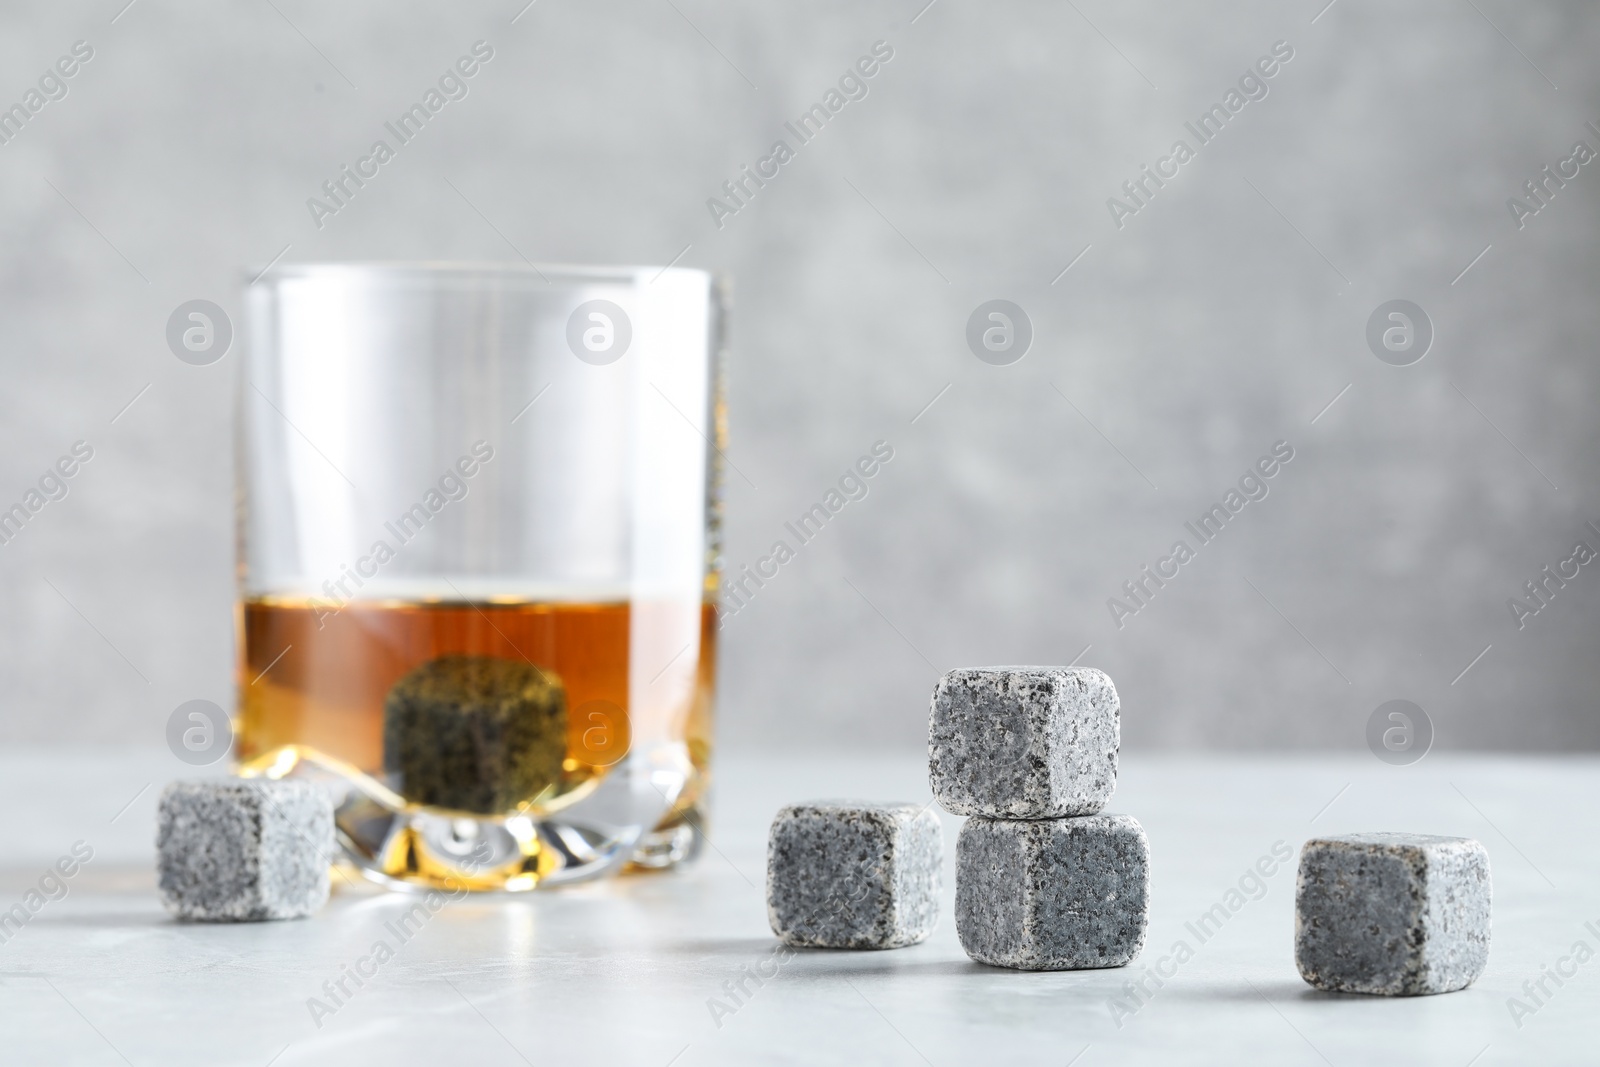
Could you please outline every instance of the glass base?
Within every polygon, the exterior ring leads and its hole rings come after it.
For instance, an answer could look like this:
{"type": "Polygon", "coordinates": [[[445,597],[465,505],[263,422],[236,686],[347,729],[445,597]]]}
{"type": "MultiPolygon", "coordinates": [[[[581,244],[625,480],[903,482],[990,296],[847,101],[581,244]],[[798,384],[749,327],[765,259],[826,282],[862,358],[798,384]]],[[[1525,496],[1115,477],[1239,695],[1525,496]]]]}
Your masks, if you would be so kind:
{"type": "Polygon", "coordinates": [[[703,826],[703,811],[696,805],[677,812],[663,825],[644,835],[630,857],[630,868],[653,871],[670,869],[697,859],[702,851],[702,837],[697,828],[703,826]]]}
{"type": "Polygon", "coordinates": [[[304,779],[320,783],[334,796],[336,833],[345,861],[369,880],[394,888],[519,892],[596,878],[624,868],[665,871],[695,859],[700,851],[698,801],[678,806],[699,773],[682,746],[665,746],[625,758],[583,792],[564,798],[560,807],[492,816],[438,810],[412,804],[380,782],[356,768],[301,746],[286,746],[240,767],[241,775],[304,779]]]}

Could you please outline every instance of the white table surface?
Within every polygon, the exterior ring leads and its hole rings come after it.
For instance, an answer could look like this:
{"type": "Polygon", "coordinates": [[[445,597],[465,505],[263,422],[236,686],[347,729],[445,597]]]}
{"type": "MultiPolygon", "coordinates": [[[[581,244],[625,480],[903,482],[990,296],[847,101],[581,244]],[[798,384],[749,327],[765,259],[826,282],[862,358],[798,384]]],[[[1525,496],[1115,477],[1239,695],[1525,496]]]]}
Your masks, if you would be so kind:
{"type": "MultiPolygon", "coordinates": [[[[995,970],[968,961],[955,938],[949,862],[940,926],[926,944],[889,952],[801,952],[716,1026],[706,1002],[773,952],[763,901],[765,826],[784,802],[830,796],[926,800],[925,768],[916,756],[724,756],[708,849],[694,868],[517,897],[471,898],[447,905],[335,1014],[316,1026],[306,1003],[370,945],[412,900],[375,891],[341,891],[309,921],[218,926],[173,923],[154,897],[152,865],[155,792],[185,770],[166,754],[15,750],[0,757],[0,797],[9,813],[0,909],[10,908],[53,860],[79,839],[92,843],[96,857],[0,951],[0,1064],[551,1064],[975,1064],[1452,1064],[1600,1063],[1600,957],[1589,961],[1518,1028],[1506,1002],[1581,940],[1599,952],[1600,864],[1600,759],[1428,758],[1412,768],[1386,767],[1370,757],[1127,757],[1111,809],[1138,817],[1153,849],[1153,911],[1145,953],[1128,969],[1038,974],[995,970]],[[1292,863],[1203,946],[1185,929],[1280,839],[1295,849],[1309,835],[1380,828],[1474,836],[1490,849],[1494,884],[1493,941],[1488,971],[1470,990],[1437,997],[1394,999],[1318,994],[1301,981],[1292,965],[1292,863]],[[1183,938],[1196,953],[1136,1014],[1116,1025],[1107,1002],[1183,938]]],[[[944,815],[947,861],[959,820],[944,815]]]]}

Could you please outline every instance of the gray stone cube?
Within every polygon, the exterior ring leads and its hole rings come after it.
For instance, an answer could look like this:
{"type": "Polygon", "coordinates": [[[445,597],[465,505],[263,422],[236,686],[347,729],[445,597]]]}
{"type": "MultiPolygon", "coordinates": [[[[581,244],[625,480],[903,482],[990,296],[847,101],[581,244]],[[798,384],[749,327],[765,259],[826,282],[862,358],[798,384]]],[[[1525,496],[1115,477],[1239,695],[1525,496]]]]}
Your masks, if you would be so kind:
{"type": "Polygon", "coordinates": [[[1071,818],[1019,821],[973,817],[964,824],[957,842],[956,925],[961,944],[971,958],[985,964],[1024,970],[1092,969],[1123,966],[1137,956],[1144,944],[1148,916],[1149,846],[1140,823],[1126,815],[1100,814],[1071,818]]]}
{"type": "Polygon", "coordinates": [[[769,835],[767,892],[769,921],[773,932],[787,944],[812,947],[870,949],[902,947],[924,941],[932,931],[938,916],[942,874],[943,847],[939,817],[926,805],[848,801],[821,801],[787,806],[775,817],[769,835]]]}
{"type": "Polygon", "coordinates": [[[323,790],[306,781],[258,779],[204,779],[170,784],[160,799],[158,834],[158,883],[164,905],[178,918],[201,921],[248,921],[304,917],[321,907],[329,897],[329,872],[334,852],[334,824],[331,800],[323,790]]]}
{"type": "Polygon", "coordinates": [[[412,803],[482,814],[504,814],[545,793],[561,779],[568,742],[568,714],[564,684],[555,674],[524,661],[486,656],[447,655],[420,664],[395,683],[384,700],[383,765],[398,790],[412,803]]]}
{"type": "Polygon", "coordinates": [[[1490,937],[1491,878],[1487,851],[1478,841],[1464,838],[1398,833],[1366,833],[1311,839],[1302,847],[1296,889],[1295,959],[1304,980],[1322,990],[1387,995],[1435,994],[1464,988],[1482,974],[1487,961],[1490,937]]]}
{"type": "Polygon", "coordinates": [[[994,667],[953,670],[945,674],[934,689],[930,718],[929,750],[930,784],[939,804],[952,813],[1002,819],[1037,819],[1092,814],[1102,809],[1115,789],[1120,741],[1119,699],[1111,679],[1096,668],[994,667]]]}

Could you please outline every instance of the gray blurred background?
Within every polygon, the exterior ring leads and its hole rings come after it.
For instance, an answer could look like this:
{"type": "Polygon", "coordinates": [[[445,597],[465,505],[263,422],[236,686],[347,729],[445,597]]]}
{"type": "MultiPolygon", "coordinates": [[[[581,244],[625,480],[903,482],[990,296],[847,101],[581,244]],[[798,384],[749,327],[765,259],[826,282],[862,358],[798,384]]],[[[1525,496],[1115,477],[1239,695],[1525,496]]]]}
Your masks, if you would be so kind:
{"type": "Polygon", "coordinates": [[[163,340],[167,316],[184,300],[214,299],[239,321],[239,268],[273,259],[443,259],[679,263],[727,273],[736,291],[732,363],[728,562],[752,563],[878,439],[895,458],[724,630],[719,737],[729,748],[921,746],[936,674],[958,664],[1083,662],[1107,669],[1121,690],[1129,748],[1360,747],[1373,708],[1401,697],[1427,710],[1442,748],[1568,749],[1598,746],[1600,564],[1586,566],[1520,628],[1507,601],[1582,540],[1600,551],[1596,474],[1598,162],[1586,165],[1519,229],[1506,200],[1581,140],[1600,151],[1600,17],[1592,6],[1483,0],[1416,4],[932,3],[741,4],[688,0],[423,3],[109,0],[0,9],[0,106],[10,107],[79,39],[94,55],[0,152],[0,506],[10,506],[80,438],[95,457],[0,554],[0,739],[153,746],[178,702],[233,699],[232,410],[238,351],[208,368],[180,364],[163,340]],[[315,228],[305,203],[479,39],[495,58],[341,213],[315,228]],[[749,205],[717,228],[705,203],[881,39],[894,57],[749,205]],[[1267,87],[1120,229],[1106,201],[1159,157],[1278,40],[1294,49],[1267,87]],[[1106,602],[1156,560],[1278,440],[1295,458],[1143,608],[1118,627],[1106,602]],[[1419,303],[1436,330],[1426,358],[1402,368],[1379,361],[1364,338],[1373,309],[1396,297],[1419,303]],[[967,348],[967,317],[994,297],[1022,306],[1035,334],[1021,362],[993,367],[967,348]]]}

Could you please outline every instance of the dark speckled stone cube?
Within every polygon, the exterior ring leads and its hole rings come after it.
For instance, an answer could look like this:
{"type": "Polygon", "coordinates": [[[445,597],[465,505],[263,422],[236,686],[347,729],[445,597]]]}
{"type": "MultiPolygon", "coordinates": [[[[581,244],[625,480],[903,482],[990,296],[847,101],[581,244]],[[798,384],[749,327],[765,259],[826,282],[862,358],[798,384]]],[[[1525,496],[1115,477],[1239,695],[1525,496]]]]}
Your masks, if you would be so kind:
{"type": "Polygon", "coordinates": [[[305,917],[321,907],[329,897],[329,872],[335,847],[333,809],[327,793],[308,781],[257,779],[204,780],[172,783],[164,791],[159,804],[158,845],[158,885],[164,905],[176,916],[187,920],[233,922],[305,917]]]}
{"type": "Polygon", "coordinates": [[[934,690],[930,719],[929,754],[931,788],[942,807],[955,814],[984,816],[997,819],[1041,819],[1092,814],[1103,809],[1115,789],[1120,741],[1120,705],[1110,677],[1093,668],[1033,667],[990,667],[952,670],[943,676],[934,690]]]}
{"type": "Polygon", "coordinates": [[[1147,837],[1138,822],[1127,815],[1101,814],[1082,817],[1027,821],[970,818],[963,826],[957,842],[956,919],[959,940],[969,956],[981,963],[1023,970],[1089,969],[1123,966],[1139,954],[1144,944],[1148,913],[1149,853],[1147,837]]]}
{"type": "Polygon", "coordinates": [[[1478,978],[1486,967],[1490,938],[1491,879],[1487,850],[1472,839],[1400,833],[1364,833],[1308,840],[1302,849],[1297,881],[1295,959],[1304,980],[1322,990],[1385,995],[1416,995],[1448,992],[1464,988],[1478,978]]]}
{"type": "Polygon", "coordinates": [[[410,802],[481,814],[506,814],[547,791],[560,780],[568,745],[568,717],[564,684],[553,674],[524,661],[485,656],[449,655],[422,663],[399,680],[387,694],[384,707],[383,764],[394,785],[410,802]]]}
{"type": "Polygon", "coordinates": [[[870,949],[902,947],[924,941],[933,930],[939,912],[943,851],[939,817],[925,805],[847,801],[819,801],[785,807],[775,818],[769,835],[767,892],[769,922],[774,933],[788,944],[809,947],[870,949]]]}

